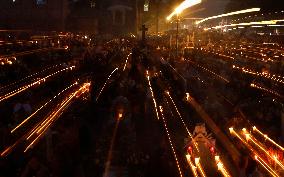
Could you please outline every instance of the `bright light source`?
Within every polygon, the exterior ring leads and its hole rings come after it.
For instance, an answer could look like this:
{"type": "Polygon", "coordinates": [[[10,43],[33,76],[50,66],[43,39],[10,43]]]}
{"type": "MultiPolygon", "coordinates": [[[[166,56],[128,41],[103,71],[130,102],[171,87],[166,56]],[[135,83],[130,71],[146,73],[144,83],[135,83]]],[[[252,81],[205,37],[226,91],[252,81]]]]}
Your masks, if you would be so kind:
{"type": "Polygon", "coordinates": [[[200,158],[195,158],[195,163],[198,164],[200,160],[200,158]]]}
{"type": "Polygon", "coordinates": [[[231,134],[234,130],[233,127],[230,127],[229,130],[231,134]]]}
{"type": "Polygon", "coordinates": [[[174,11],[175,12],[173,12],[165,19],[170,20],[174,15],[178,15],[179,14],[184,10],[188,8],[198,4],[201,3],[201,0],[186,0],[182,2],[174,11]]]}
{"type": "Polygon", "coordinates": [[[204,22],[205,21],[218,18],[223,17],[230,16],[234,15],[247,13],[252,12],[260,11],[260,8],[250,8],[252,9],[248,9],[232,12],[228,13],[214,16],[209,17],[196,22],[196,24],[199,24],[204,22]]]}

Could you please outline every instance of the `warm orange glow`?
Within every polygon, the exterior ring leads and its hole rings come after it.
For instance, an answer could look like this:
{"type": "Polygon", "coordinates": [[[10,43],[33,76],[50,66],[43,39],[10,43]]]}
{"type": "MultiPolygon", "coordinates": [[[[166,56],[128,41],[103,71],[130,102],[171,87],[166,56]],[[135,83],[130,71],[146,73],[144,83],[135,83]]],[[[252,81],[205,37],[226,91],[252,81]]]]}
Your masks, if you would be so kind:
{"type": "Polygon", "coordinates": [[[255,127],[257,126],[253,126],[253,131],[257,132],[258,133],[264,137],[265,139],[269,141],[283,151],[284,149],[284,148],[271,139],[265,134],[264,134],[259,130],[255,127]]]}
{"type": "Polygon", "coordinates": [[[176,162],[177,168],[179,172],[180,177],[184,176],[182,174],[182,172],[180,166],[180,164],[178,160],[174,146],[172,141],[171,138],[167,125],[167,123],[164,116],[163,111],[163,107],[161,106],[159,106],[162,119],[164,127],[166,131],[166,134],[168,138],[169,144],[170,142],[171,149],[172,151],[176,162]]]}
{"type": "Polygon", "coordinates": [[[186,158],[188,163],[191,168],[192,172],[194,176],[194,177],[198,177],[197,168],[198,167],[194,166],[193,161],[192,163],[191,157],[188,153],[186,156],[186,158]]]}
{"type": "Polygon", "coordinates": [[[179,117],[182,122],[182,123],[186,130],[190,138],[191,138],[194,145],[197,151],[199,152],[199,149],[197,144],[193,138],[193,137],[188,128],[183,118],[176,105],[174,101],[171,96],[169,91],[166,91],[166,94],[170,99],[175,108],[176,111],[179,117]]]}
{"type": "Polygon", "coordinates": [[[199,21],[196,22],[196,24],[199,24],[204,22],[208,20],[219,18],[224,17],[235,15],[247,13],[260,11],[260,8],[250,8],[252,9],[248,9],[232,12],[228,13],[214,16],[208,17],[199,21]]]}
{"type": "Polygon", "coordinates": [[[175,15],[178,15],[179,14],[184,10],[188,8],[198,4],[201,3],[201,0],[186,0],[182,2],[170,15],[166,18],[168,21],[172,19],[171,18],[175,15]]]}
{"type": "Polygon", "coordinates": [[[150,90],[152,99],[154,104],[154,108],[156,113],[157,118],[159,121],[159,117],[157,105],[154,94],[151,83],[150,79],[149,72],[150,71],[146,70],[146,77],[148,81],[148,85],[150,90]]]}

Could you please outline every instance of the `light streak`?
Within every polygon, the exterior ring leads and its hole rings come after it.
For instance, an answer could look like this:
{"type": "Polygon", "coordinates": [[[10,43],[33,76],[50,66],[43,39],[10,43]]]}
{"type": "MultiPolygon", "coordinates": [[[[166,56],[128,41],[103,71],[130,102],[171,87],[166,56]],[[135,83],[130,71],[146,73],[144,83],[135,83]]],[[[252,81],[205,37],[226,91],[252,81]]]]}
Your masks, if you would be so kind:
{"type": "Polygon", "coordinates": [[[26,55],[35,53],[48,51],[50,50],[61,49],[59,48],[55,48],[52,47],[48,48],[44,48],[32,50],[28,51],[20,52],[9,55],[4,55],[0,56],[0,59],[4,59],[14,57],[26,55]]]}
{"type": "Polygon", "coordinates": [[[279,177],[278,173],[277,175],[276,173],[264,160],[259,157],[260,156],[255,155],[255,160],[260,163],[262,167],[268,171],[271,175],[275,177],[279,177]]]}
{"type": "Polygon", "coordinates": [[[157,105],[154,94],[151,83],[150,79],[149,72],[150,71],[146,70],[146,77],[148,81],[148,85],[150,90],[152,99],[153,101],[156,114],[158,121],[159,119],[159,117],[157,105]]]}
{"type": "Polygon", "coordinates": [[[208,17],[196,22],[196,24],[199,24],[209,20],[218,18],[230,16],[235,15],[247,13],[260,11],[260,8],[252,8],[248,9],[237,11],[224,14],[214,16],[208,17]]]}
{"type": "Polygon", "coordinates": [[[274,90],[270,90],[266,88],[256,84],[257,83],[251,83],[250,86],[254,88],[255,88],[268,92],[277,96],[283,98],[283,96],[275,91],[274,90]]]}
{"type": "Polygon", "coordinates": [[[267,26],[274,27],[283,27],[284,25],[269,25],[267,26]]]}
{"type": "Polygon", "coordinates": [[[38,142],[50,127],[61,115],[68,107],[70,105],[74,98],[78,98],[79,97],[85,93],[89,91],[90,85],[90,83],[84,83],[79,89],[72,93],[60,104],[59,108],[54,111],[49,115],[47,117],[42,123],[38,124],[38,126],[30,132],[26,140],[29,140],[32,136],[36,134],[37,135],[35,139],[28,145],[24,151],[25,152],[26,152],[37,142],[38,142]]]}
{"type": "Polygon", "coordinates": [[[128,60],[131,54],[132,56],[132,53],[131,53],[130,52],[126,59],[125,64],[123,70],[123,72],[126,68],[128,60]]]}
{"type": "Polygon", "coordinates": [[[117,131],[120,119],[117,119],[116,122],[112,137],[110,147],[108,153],[107,160],[106,158],[105,168],[104,172],[103,177],[109,177],[109,169],[111,164],[113,149],[117,133],[117,131]]]}
{"type": "Polygon", "coordinates": [[[77,82],[67,87],[56,95],[51,99],[48,101],[34,112],[28,117],[13,129],[12,128],[11,133],[13,133],[19,128],[27,122],[35,115],[41,110],[44,108],[55,99],[67,90],[72,87],[78,84],[77,82]]]}
{"type": "MultiPolygon", "coordinates": [[[[257,26],[264,25],[274,25],[278,22],[280,22],[284,21],[284,19],[276,20],[275,18],[275,20],[259,21],[250,22],[240,23],[234,24],[224,25],[220,25],[209,28],[212,29],[220,29],[225,27],[229,27],[244,26],[259,25],[257,26]]],[[[204,28],[205,31],[206,29],[206,31],[210,29],[208,28],[204,28]]]]}
{"type": "Polygon", "coordinates": [[[48,70],[61,66],[61,64],[53,66],[52,66],[42,70],[38,72],[34,73],[19,80],[7,85],[1,87],[0,90],[2,90],[6,88],[19,83],[20,82],[25,80],[29,78],[40,74],[48,70]]]}
{"type": "MultiPolygon", "coordinates": [[[[181,77],[184,81],[185,83],[186,81],[186,79],[175,69],[172,65],[167,62],[168,65],[181,77]]],[[[164,59],[163,58],[163,60],[164,60],[164,59]]]]}
{"type": "Polygon", "coordinates": [[[212,74],[218,78],[228,83],[231,82],[229,80],[225,78],[220,75],[219,75],[212,71],[194,62],[190,61],[188,61],[194,64],[200,68],[201,68],[206,71],[212,74]]]}
{"type": "Polygon", "coordinates": [[[166,91],[166,96],[167,94],[173,104],[177,113],[185,128],[190,138],[191,138],[194,145],[198,152],[199,152],[199,149],[197,144],[193,138],[193,137],[188,128],[183,118],[176,105],[174,101],[171,96],[169,91],[166,91]]]}
{"type": "Polygon", "coordinates": [[[252,135],[247,132],[244,134],[247,136],[247,140],[251,140],[251,142],[252,142],[267,155],[270,159],[274,161],[283,169],[284,169],[284,165],[276,158],[271,156],[268,152],[268,150],[267,150],[258,142],[257,141],[252,135]]]}
{"type": "Polygon", "coordinates": [[[215,160],[218,170],[221,172],[224,177],[231,177],[231,176],[226,169],[224,165],[219,156],[215,156],[215,160]]]}
{"type": "Polygon", "coordinates": [[[202,167],[200,162],[200,158],[198,157],[196,158],[195,159],[195,163],[198,170],[202,177],[206,177],[206,175],[202,167]]]}
{"type": "Polygon", "coordinates": [[[40,139],[46,132],[52,124],[54,122],[55,122],[67,107],[70,105],[73,98],[77,98],[84,94],[84,93],[89,91],[90,83],[84,83],[78,90],[72,93],[65,99],[60,103],[58,109],[56,109],[49,114],[42,122],[37,123],[37,125],[31,130],[25,134],[20,138],[12,145],[6,148],[1,154],[2,157],[6,156],[9,153],[20,143],[25,140],[29,140],[32,136],[36,134],[37,135],[26,148],[24,151],[25,152],[32,147],[35,143],[39,141],[40,139]]]}
{"type": "Polygon", "coordinates": [[[256,126],[253,126],[253,131],[254,131],[258,133],[264,137],[266,141],[267,140],[270,141],[270,142],[279,148],[280,148],[283,152],[284,148],[278,144],[270,138],[265,134],[261,132],[261,131],[256,128],[256,126]]]}
{"type": "MultiPolygon", "coordinates": [[[[260,159],[261,159],[257,152],[240,136],[233,128],[234,127],[230,127],[229,130],[231,134],[236,136],[240,141],[241,139],[242,144],[243,142],[244,144],[254,155],[254,156],[258,156],[259,158],[260,159]]],[[[257,162],[261,163],[262,166],[263,164],[264,163],[267,168],[264,169],[268,170],[269,173],[273,173],[274,174],[273,176],[277,175],[276,176],[278,177],[277,173],[266,163],[264,162],[266,161],[262,160],[262,164],[260,161],[257,162]]]]}
{"type": "Polygon", "coordinates": [[[201,0],[186,0],[184,1],[166,18],[168,21],[172,19],[171,18],[175,15],[179,14],[184,10],[188,8],[198,4],[201,3],[201,0]]]}
{"type": "Polygon", "coordinates": [[[167,125],[165,118],[163,114],[163,107],[161,106],[159,106],[161,115],[163,122],[164,127],[166,131],[167,136],[172,150],[176,163],[179,173],[179,176],[181,177],[183,176],[182,173],[180,166],[180,164],[177,157],[174,146],[173,145],[169,131],[167,125]]]}
{"type": "Polygon", "coordinates": [[[111,77],[113,73],[117,70],[119,69],[117,68],[115,68],[108,77],[102,88],[99,93],[96,99],[97,102],[99,98],[106,85],[108,81],[111,77]]]}
{"type": "Polygon", "coordinates": [[[36,85],[40,85],[45,82],[46,82],[47,79],[62,72],[70,69],[71,70],[76,66],[70,66],[72,67],[68,67],[60,70],[48,75],[45,77],[37,79],[37,80],[30,84],[28,84],[19,88],[20,89],[15,90],[4,95],[0,96],[0,102],[1,102],[20,93],[36,85]]]}
{"type": "Polygon", "coordinates": [[[197,169],[196,165],[195,167],[191,159],[191,157],[188,153],[186,156],[187,161],[191,168],[192,172],[194,176],[194,177],[198,177],[198,174],[196,169],[197,169]]]}

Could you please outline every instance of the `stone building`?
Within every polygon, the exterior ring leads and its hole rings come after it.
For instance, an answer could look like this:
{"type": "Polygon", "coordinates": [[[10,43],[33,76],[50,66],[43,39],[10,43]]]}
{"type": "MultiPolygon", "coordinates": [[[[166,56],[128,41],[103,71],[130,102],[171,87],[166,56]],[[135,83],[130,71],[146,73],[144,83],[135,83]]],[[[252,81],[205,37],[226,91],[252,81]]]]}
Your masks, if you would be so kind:
{"type": "Polygon", "coordinates": [[[61,31],[65,30],[65,25],[67,16],[69,12],[68,4],[68,0],[0,0],[0,28],[5,29],[22,29],[27,30],[31,29],[36,30],[44,30],[48,31],[53,30],[61,31]]]}

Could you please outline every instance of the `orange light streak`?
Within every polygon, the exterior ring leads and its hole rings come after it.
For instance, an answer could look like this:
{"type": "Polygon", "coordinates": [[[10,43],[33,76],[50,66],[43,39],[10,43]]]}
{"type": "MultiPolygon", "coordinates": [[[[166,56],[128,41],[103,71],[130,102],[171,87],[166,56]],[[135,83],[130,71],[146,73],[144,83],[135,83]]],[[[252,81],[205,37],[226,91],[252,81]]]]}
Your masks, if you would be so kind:
{"type": "Polygon", "coordinates": [[[191,157],[188,153],[186,156],[187,161],[191,168],[192,172],[194,176],[194,177],[198,177],[197,168],[198,167],[194,166],[193,161],[192,163],[191,157]]]}
{"type": "Polygon", "coordinates": [[[191,138],[194,145],[198,152],[199,152],[199,148],[198,148],[197,144],[193,138],[193,137],[188,128],[182,116],[181,115],[181,114],[178,109],[174,101],[171,96],[169,91],[166,91],[166,96],[167,94],[173,104],[177,113],[179,117],[182,122],[182,123],[184,126],[190,138],[191,138]]]}
{"type": "Polygon", "coordinates": [[[66,70],[71,70],[76,66],[70,66],[72,67],[65,68],[54,73],[47,76],[43,78],[37,79],[38,80],[30,84],[28,84],[18,89],[6,94],[2,96],[0,96],[0,102],[1,102],[9,98],[14,96],[15,95],[24,91],[36,85],[40,85],[45,82],[46,82],[46,78],[47,79],[62,72],[66,70]]]}
{"type": "Polygon", "coordinates": [[[184,176],[182,174],[182,172],[180,166],[180,164],[177,157],[175,149],[173,145],[169,131],[167,125],[163,112],[163,107],[161,106],[159,106],[161,115],[163,122],[164,127],[166,131],[167,136],[172,150],[176,163],[179,173],[180,177],[184,176]]]}
{"type": "Polygon", "coordinates": [[[256,128],[256,126],[253,126],[253,131],[257,132],[258,133],[264,137],[266,141],[267,140],[270,141],[270,142],[279,148],[280,148],[283,152],[284,148],[271,139],[265,134],[261,132],[261,131],[256,128]]]}
{"type": "Polygon", "coordinates": [[[53,66],[52,66],[42,70],[38,72],[34,73],[19,80],[7,85],[1,87],[0,90],[2,90],[6,88],[16,84],[29,78],[35,76],[44,72],[53,68],[55,68],[61,66],[61,64],[53,66]]]}
{"type": "Polygon", "coordinates": [[[216,73],[198,64],[194,62],[190,61],[188,61],[194,64],[200,68],[212,74],[218,78],[228,83],[231,82],[229,80],[220,75],[219,75],[216,73]]]}
{"type": "Polygon", "coordinates": [[[84,94],[84,93],[89,91],[90,83],[84,83],[79,89],[72,93],[61,103],[59,108],[55,111],[52,112],[39,126],[31,131],[29,136],[25,139],[28,140],[35,134],[37,134],[37,136],[27,147],[24,151],[25,152],[29,150],[35,143],[39,141],[42,136],[43,136],[53,123],[54,122],[57,120],[64,111],[66,109],[67,109],[73,99],[73,98],[77,98],[84,94]]]}
{"type": "Polygon", "coordinates": [[[67,90],[75,85],[79,84],[77,82],[67,87],[59,93],[53,97],[53,98],[48,101],[43,105],[39,108],[33,113],[18,125],[13,129],[12,128],[11,133],[13,133],[19,128],[27,122],[35,115],[41,110],[45,107],[51,102],[67,90]]]}
{"type": "Polygon", "coordinates": [[[200,158],[198,157],[199,158],[195,158],[195,163],[198,170],[202,177],[206,177],[206,175],[202,167],[200,162],[200,158]]]}
{"type": "Polygon", "coordinates": [[[97,102],[98,100],[106,85],[108,81],[111,77],[113,73],[117,70],[119,69],[117,68],[115,68],[108,77],[102,88],[99,93],[96,99],[97,102]]]}
{"type": "Polygon", "coordinates": [[[260,156],[255,155],[255,160],[264,167],[262,168],[265,168],[272,176],[277,177],[281,177],[277,174],[276,173],[264,160],[259,157],[260,156]]]}
{"type": "Polygon", "coordinates": [[[250,86],[257,89],[264,91],[265,91],[272,94],[277,96],[283,98],[283,96],[277,92],[273,90],[271,90],[256,84],[257,83],[251,83],[250,86]]]}
{"type": "Polygon", "coordinates": [[[272,156],[268,153],[268,150],[267,150],[258,142],[257,141],[252,135],[246,132],[245,135],[248,137],[247,140],[251,140],[251,142],[252,142],[267,155],[270,159],[274,161],[283,169],[284,169],[284,165],[276,158],[272,156]]]}
{"type": "Polygon", "coordinates": [[[157,105],[154,94],[151,83],[149,73],[147,69],[146,73],[146,77],[148,81],[148,84],[151,94],[154,105],[155,110],[157,118],[159,121],[159,117],[157,105]]]}
{"type": "Polygon", "coordinates": [[[231,177],[231,176],[226,169],[224,165],[219,156],[215,156],[215,159],[218,170],[221,172],[224,177],[231,177]]]}
{"type": "Polygon", "coordinates": [[[128,53],[130,54],[128,55],[126,60],[125,63],[123,70],[123,72],[126,68],[128,61],[128,60],[130,56],[131,54],[132,56],[132,53],[128,53]]]}
{"type": "MultiPolygon", "coordinates": [[[[243,142],[244,144],[254,155],[255,156],[256,156],[260,159],[262,160],[262,164],[261,164],[263,167],[263,163],[264,163],[266,167],[265,169],[268,170],[269,173],[273,173],[274,174],[278,177],[277,173],[262,159],[260,157],[256,151],[241,137],[240,136],[233,128],[234,127],[230,127],[229,129],[230,133],[234,135],[240,140],[241,140],[242,144],[243,142]]],[[[257,162],[261,163],[260,161],[257,162]]]]}

